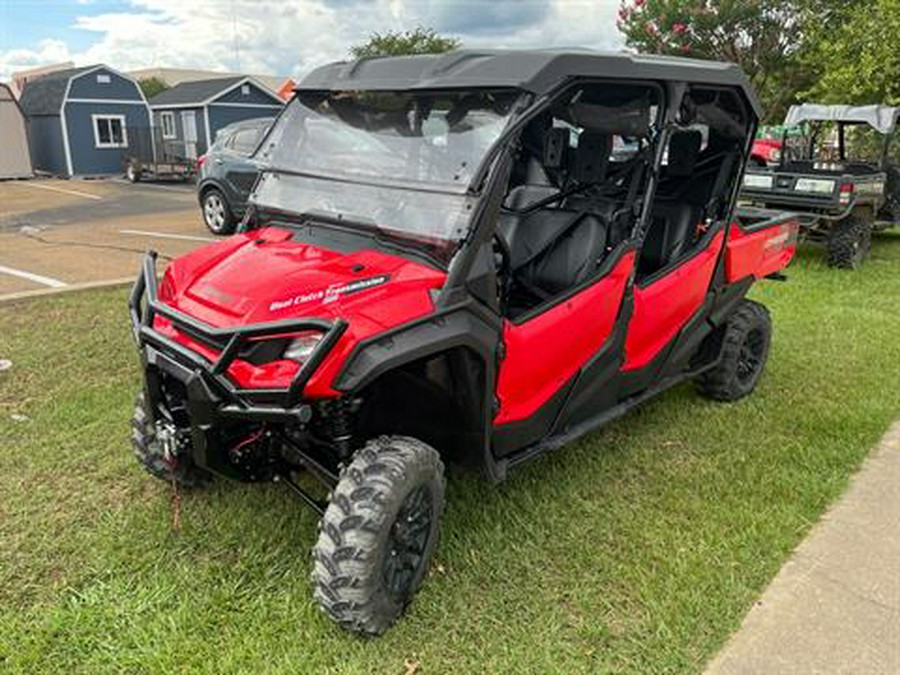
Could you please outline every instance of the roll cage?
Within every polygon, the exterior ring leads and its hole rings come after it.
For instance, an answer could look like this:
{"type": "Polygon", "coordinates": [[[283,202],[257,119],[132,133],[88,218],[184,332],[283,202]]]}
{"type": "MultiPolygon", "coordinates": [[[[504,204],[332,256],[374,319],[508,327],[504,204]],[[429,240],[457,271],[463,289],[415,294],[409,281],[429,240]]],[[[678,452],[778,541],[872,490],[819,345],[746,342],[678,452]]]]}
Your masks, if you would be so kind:
{"type": "MultiPolygon", "coordinates": [[[[500,212],[504,209],[504,187],[509,180],[513,164],[522,148],[520,136],[527,125],[549,111],[563,93],[589,84],[606,83],[615,86],[640,85],[653,87],[660,94],[660,104],[654,124],[647,125],[649,148],[634,157],[631,170],[647,171],[649,178],[642,195],[629,197],[631,207],[640,209],[626,238],[639,248],[647,233],[649,216],[659,185],[660,169],[672,135],[689,123],[698,112],[689,102],[690,84],[686,82],[649,82],[608,78],[571,78],[540,97],[532,100],[512,118],[507,128],[497,140],[483,161],[470,188],[472,194],[480,197],[469,231],[448,267],[449,276],[438,303],[451,304],[458,301],[470,278],[481,248],[494,237],[500,212]]],[[[753,100],[742,96],[745,116],[740,161],[740,169],[749,154],[757,124],[753,100]]],[[[713,188],[720,212],[730,212],[737,198],[741,175],[737,174],[737,179],[726,185],[724,180],[713,188]]],[[[591,186],[577,186],[528,205],[528,210],[552,203],[591,186]]],[[[736,93],[741,90],[721,85],[709,85],[704,90],[736,93]]]]}

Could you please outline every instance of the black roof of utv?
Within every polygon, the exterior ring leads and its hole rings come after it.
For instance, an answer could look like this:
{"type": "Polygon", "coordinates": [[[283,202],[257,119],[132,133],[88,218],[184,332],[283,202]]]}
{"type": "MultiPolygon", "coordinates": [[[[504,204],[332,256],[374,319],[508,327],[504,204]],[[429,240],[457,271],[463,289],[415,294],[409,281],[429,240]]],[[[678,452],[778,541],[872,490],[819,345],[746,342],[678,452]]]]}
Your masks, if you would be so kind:
{"type": "Polygon", "coordinates": [[[737,64],[675,57],[581,50],[459,50],[442,54],[375,58],[327,64],[312,71],[296,86],[295,91],[381,90],[430,90],[466,88],[515,88],[541,95],[553,90],[566,80],[577,77],[607,77],[627,79],[685,82],[729,86],[740,88],[759,116],[761,111],[755,94],[744,72],[737,64]]]}

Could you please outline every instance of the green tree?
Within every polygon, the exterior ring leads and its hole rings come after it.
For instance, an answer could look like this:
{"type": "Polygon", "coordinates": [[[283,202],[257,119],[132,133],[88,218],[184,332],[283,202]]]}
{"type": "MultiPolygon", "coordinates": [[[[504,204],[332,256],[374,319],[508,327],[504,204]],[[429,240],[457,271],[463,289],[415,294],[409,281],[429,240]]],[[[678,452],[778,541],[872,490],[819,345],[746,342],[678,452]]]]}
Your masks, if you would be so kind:
{"type": "Polygon", "coordinates": [[[371,34],[367,42],[350,48],[351,55],[355,58],[366,58],[415,54],[432,54],[444,52],[459,48],[461,43],[457,38],[440,36],[432,29],[419,27],[410,31],[391,31],[371,34]]]}
{"type": "Polygon", "coordinates": [[[873,0],[865,4],[855,3],[847,12],[842,21],[821,29],[806,56],[806,60],[821,67],[821,77],[804,92],[809,99],[829,103],[885,103],[900,106],[900,49],[897,44],[900,37],[900,0],[873,0]]]}
{"type": "Polygon", "coordinates": [[[144,95],[148,100],[163,91],[170,87],[162,80],[156,77],[151,77],[139,80],[138,84],[144,95]]]}
{"type": "Polygon", "coordinates": [[[813,59],[805,58],[810,40],[818,36],[822,26],[831,25],[848,6],[858,4],[858,0],[621,0],[618,23],[628,45],[642,52],[666,54],[734,62],[740,65],[751,80],[765,108],[767,121],[780,121],[788,105],[795,102],[798,91],[811,86],[818,78],[819,68],[813,59]]]}

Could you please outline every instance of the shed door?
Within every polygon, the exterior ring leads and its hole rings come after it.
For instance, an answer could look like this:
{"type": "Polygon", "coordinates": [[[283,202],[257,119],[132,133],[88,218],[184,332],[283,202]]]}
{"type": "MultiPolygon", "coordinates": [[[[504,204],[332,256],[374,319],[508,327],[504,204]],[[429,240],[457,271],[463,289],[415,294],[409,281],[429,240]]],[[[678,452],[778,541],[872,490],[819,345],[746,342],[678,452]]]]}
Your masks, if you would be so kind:
{"type": "Polygon", "coordinates": [[[196,117],[195,111],[182,111],[181,116],[182,120],[183,132],[185,147],[185,157],[188,159],[197,159],[197,143],[198,139],[196,117]]]}

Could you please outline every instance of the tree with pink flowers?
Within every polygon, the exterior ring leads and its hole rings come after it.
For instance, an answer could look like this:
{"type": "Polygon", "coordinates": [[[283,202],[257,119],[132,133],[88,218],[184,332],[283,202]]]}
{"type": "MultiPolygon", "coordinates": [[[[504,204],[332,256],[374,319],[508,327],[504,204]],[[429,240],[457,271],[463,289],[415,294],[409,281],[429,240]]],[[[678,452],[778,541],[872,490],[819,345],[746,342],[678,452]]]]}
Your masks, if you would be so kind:
{"type": "Polygon", "coordinates": [[[787,106],[794,101],[797,92],[809,87],[819,76],[815,63],[804,57],[810,47],[809,40],[821,38],[820,26],[839,20],[849,6],[859,4],[858,0],[621,0],[617,23],[629,46],[641,52],[674,55],[734,62],[740,64],[755,87],[766,109],[768,120],[779,121],[787,106]]]}

